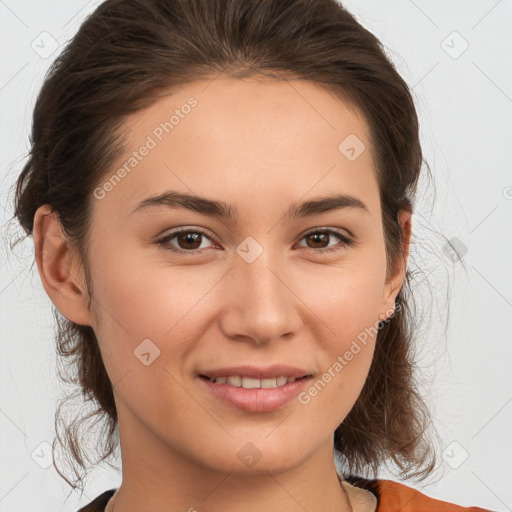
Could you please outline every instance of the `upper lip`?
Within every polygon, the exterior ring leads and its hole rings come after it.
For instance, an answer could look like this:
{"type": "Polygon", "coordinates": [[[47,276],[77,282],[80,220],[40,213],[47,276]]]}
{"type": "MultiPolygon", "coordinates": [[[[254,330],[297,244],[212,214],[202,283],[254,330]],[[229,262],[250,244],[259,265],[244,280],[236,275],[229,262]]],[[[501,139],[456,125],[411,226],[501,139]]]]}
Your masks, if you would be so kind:
{"type": "Polygon", "coordinates": [[[265,367],[259,367],[247,365],[241,365],[243,366],[228,367],[205,371],[200,373],[200,375],[212,378],[235,376],[244,376],[259,379],[272,378],[282,376],[289,378],[293,377],[298,378],[311,375],[308,371],[303,369],[286,365],[273,365],[265,367]]]}

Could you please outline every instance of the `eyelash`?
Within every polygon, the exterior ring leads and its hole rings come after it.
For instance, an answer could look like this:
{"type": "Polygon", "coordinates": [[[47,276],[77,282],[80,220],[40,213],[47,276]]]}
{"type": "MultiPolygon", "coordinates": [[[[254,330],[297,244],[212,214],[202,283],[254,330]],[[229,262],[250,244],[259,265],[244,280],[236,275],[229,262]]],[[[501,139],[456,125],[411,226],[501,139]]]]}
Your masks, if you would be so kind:
{"type": "MultiPolygon", "coordinates": [[[[188,251],[179,249],[169,248],[168,243],[169,241],[183,233],[190,233],[199,234],[211,240],[211,237],[205,232],[199,229],[188,229],[188,228],[172,232],[156,242],[156,244],[174,253],[193,255],[202,253],[203,250],[197,250],[199,249],[188,251]]],[[[327,229],[317,229],[304,234],[301,240],[307,237],[318,233],[331,235],[337,238],[342,244],[342,246],[337,248],[311,249],[313,252],[325,254],[335,252],[342,248],[354,246],[355,241],[334,230],[325,228],[327,229]]]]}

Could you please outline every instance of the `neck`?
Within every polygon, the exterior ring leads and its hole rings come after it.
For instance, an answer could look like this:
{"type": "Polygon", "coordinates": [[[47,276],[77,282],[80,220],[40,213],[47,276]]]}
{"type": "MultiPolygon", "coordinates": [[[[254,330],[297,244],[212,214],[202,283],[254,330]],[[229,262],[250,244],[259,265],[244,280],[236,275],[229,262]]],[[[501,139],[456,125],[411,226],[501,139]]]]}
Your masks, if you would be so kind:
{"type": "Polygon", "coordinates": [[[340,512],[353,512],[348,493],[341,484],[334,463],[334,448],[331,440],[318,448],[311,456],[290,467],[269,470],[261,465],[258,471],[250,470],[220,471],[194,461],[171,448],[146,432],[144,436],[123,432],[120,422],[120,432],[123,474],[123,480],[110,507],[113,512],[132,512],[181,510],[190,512],[209,511],[238,512],[242,506],[245,512],[260,512],[264,510],[278,510],[282,512],[322,512],[329,510],[340,512]]]}
{"type": "Polygon", "coordinates": [[[245,510],[254,511],[266,510],[270,507],[281,510],[302,512],[306,510],[313,512],[317,511],[334,510],[338,512],[354,512],[353,504],[346,489],[339,482],[339,487],[343,492],[333,492],[332,499],[328,499],[324,496],[321,502],[308,507],[304,506],[300,500],[305,501],[301,495],[298,499],[276,481],[283,491],[279,494],[287,494],[289,499],[283,499],[281,495],[277,501],[273,496],[263,500],[259,499],[256,504],[254,494],[245,490],[234,495],[227,496],[229,489],[210,499],[210,506],[205,506],[205,502],[209,495],[204,498],[191,498],[184,500],[182,496],[176,495],[172,497],[168,496],[165,502],[153,495],[142,495],[139,490],[136,495],[132,495],[124,480],[122,486],[116,491],[104,512],[117,512],[145,510],[151,505],[151,510],[174,510],[178,507],[189,512],[198,512],[197,506],[202,511],[217,510],[218,505],[230,511],[239,510],[241,504],[245,510]],[[195,503],[195,507],[182,508],[186,503],[195,503]],[[162,504],[161,508],[157,503],[162,504]]]}

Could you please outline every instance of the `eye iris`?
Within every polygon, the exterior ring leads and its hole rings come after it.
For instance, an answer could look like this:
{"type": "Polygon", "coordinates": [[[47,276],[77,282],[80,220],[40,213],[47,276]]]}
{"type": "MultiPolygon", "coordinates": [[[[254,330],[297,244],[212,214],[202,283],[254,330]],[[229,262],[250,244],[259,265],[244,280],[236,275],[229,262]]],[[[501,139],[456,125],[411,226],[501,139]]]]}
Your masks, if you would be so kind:
{"type": "Polygon", "coordinates": [[[202,235],[199,233],[195,233],[185,232],[177,235],[178,237],[178,241],[181,248],[193,250],[199,248],[201,244],[200,240],[202,235]],[[196,242],[194,246],[192,247],[186,245],[191,241],[192,238],[192,243],[196,242]],[[185,248],[184,246],[183,248],[181,243],[184,239],[185,243],[185,248]]]}
{"type": "MultiPolygon", "coordinates": [[[[325,239],[323,240],[328,242],[329,238],[329,234],[325,233],[314,233],[310,235],[309,236],[309,237],[307,238],[314,239],[314,243],[318,242],[319,241],[318,238],[322,238],[325,239]]],[[[317,248],[319,247],[313,246],[313,248],[317,248]]]]}

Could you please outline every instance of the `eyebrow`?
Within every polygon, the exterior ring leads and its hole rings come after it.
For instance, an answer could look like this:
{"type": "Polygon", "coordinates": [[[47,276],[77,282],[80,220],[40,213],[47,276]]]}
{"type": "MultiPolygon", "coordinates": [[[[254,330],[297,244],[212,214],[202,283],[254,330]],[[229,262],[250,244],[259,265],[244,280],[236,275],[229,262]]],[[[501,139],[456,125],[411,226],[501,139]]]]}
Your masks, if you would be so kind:
{"type": "MultiPolygon", "coordinates": [[[[236,222],[238,218],[237,210],[227,203],[186,193],[180,193],[172,191],[167,191],[160,194],[147,197],[138,203],[130,212],[134,213],[164,207],[173,209],[184,208],[209,217],[222,219],[227,221],[236,222]]],[[[346,194],[335,194],[317,198],[297,204],[292,204],[282,217],[287,220],[306,217],[346,208],[356,208],[369,214],[368,207],[357,197],[346,194]]]]}

